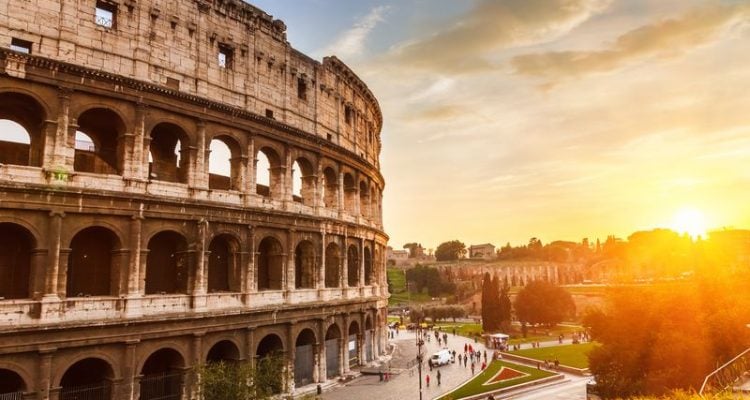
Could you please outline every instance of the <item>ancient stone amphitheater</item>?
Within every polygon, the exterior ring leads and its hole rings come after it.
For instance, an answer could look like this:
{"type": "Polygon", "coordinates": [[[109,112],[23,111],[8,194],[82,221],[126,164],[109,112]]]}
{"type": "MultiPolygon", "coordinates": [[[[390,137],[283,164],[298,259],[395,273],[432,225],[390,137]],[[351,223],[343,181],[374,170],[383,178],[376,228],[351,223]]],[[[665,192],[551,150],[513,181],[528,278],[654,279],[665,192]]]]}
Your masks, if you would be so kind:
{"type": "Polygon", "coordinates": [[[332,56],[317,62],[289,46],[283,22],[240,0],[17,0],[0,2],[0,399],[194,399],[195,366],[218,360],[244,360],[254,363],[271,354],[282,355],[286,367],[281,392],[298,394],[329,382],[378,357],[385,349],[385,311],[387,296],[384,251],[387,241],[381,221],[382,176],[379,171],[381,112],[372,92],[345,64],[332,56]]]}

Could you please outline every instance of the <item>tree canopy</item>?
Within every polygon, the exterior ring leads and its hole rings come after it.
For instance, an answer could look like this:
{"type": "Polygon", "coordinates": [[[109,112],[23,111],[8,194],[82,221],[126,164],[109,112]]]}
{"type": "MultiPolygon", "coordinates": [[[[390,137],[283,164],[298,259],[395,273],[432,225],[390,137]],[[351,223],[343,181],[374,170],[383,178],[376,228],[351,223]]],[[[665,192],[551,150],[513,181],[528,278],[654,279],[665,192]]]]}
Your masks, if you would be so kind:
{"type": "Polygon", "coordinates": [[[465,244],[458,240],[454,240],[446,242],[440,244],[435,251],[435,256],[437,261],[450,261],[457,260],[465,255],[467,251],[465,244]]]}
{"type": "Polygon", "coordinates": [[[571,294],[564,289],[545,280],[537,280],[530,282],[519,292],[515,302],[515,309],[518,320],[524,323],[535,324],[539,324],[551,326],[560,323],[568,317],[572,317],[575,313],[575,306],[571,294]]]}

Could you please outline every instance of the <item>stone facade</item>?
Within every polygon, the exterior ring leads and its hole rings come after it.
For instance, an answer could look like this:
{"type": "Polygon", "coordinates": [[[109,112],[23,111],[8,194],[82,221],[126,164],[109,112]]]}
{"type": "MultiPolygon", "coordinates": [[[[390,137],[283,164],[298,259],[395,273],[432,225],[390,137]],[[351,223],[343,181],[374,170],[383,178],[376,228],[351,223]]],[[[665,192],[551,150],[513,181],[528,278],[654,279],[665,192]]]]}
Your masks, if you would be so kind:
{"type": "Polygon", "coordinates": [[[349,68],[333,56],[318,62],[293,49],[286,40],[284,23],[239,0],[178,0],[36,0],[0,2],[0,120],[14,121],[28,136],[27,141],[0,136],[0,392],[27,399],[192,399],[193,367],[212,360],[256,360],[274,352],[283,354],[288,372],[282,392],[294,393],[340,375],[377,357],[385,348],[387,292],[385,270],[387,238],[381,220],[383,180],[379,170],[381,116],[378,103],[367,87],[349,68]],[[211,144],[218,141],[229,149],[225,173],[211,172],[211,144]],[[91,138],[91,147],[80,147],[79,134],[91,138]],[[268,161],[268,170],[258,168],[259,158],[268,161]]]}
{"type": "Polygon", "coordinates": [[[469,246],[469,258],[479,258],[487,260],[491,259],[496,258],[495,246],[489,243],[485,243],[487,244],[473,245],[469,246]]]}

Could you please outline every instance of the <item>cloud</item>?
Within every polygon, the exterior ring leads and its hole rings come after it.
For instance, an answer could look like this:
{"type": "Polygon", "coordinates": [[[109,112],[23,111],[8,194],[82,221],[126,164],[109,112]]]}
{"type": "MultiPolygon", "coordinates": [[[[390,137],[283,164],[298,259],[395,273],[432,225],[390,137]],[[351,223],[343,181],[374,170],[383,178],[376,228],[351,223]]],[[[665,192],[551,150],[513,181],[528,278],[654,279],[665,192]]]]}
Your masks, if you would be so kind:
{"type": "Polygon", "coordinates": [[[355,23],[353,27],[346,31],[337,38],[334,43],[325,48],[322,53],[327,54],[335,54],[338,58],[351,59],[360,56],[364,52],[366,39],[370,33],[379,23],[384,21],[384,17],[390,6],[377,6],[370,10],[370,12],[355,23]]]}
{"type": "Polygon", "coordinates": [[[394,49],[389,58],[402,65],[444,73],[461,73],[487,70],[495,67],[490,59],[497,50],[510,47],[548,41],[563,35],[587,19],[593,14],[602,10],[609,4],[609,0],[480,0],[467,14],[453,25],[428,37],[403,44],[394,49]]]}
{"type": "Polygon", "coordinates": [[[554,51],[516,56],[510,62],[517,74],[551,79],[547,85],[569,78],[573,78],[592,73],[612,71],[636,60],[648,57],[671,58],[679,56],[697,47],[708,43],[716,39],[729,27],[741,22],[747,22],[750,10],[748,4],[714,4],[691,10],[679,18],[663,20],[631,30],[620,36],[609,46],[600,50],[584,51],[554,51]]]}

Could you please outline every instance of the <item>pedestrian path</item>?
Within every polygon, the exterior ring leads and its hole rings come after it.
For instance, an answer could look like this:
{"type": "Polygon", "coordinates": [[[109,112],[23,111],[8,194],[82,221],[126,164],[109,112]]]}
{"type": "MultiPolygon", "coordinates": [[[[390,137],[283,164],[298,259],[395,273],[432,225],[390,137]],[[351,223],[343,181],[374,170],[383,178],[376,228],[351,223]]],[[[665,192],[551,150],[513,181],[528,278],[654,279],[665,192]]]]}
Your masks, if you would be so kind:
{"type": "MultiPolygon", "coordinates": [[[[323,394],[322,399],[327,400],[341,400],[366,399],[375,396],[377,400],[404,400],[419,399],[419,375],[416,367],[409,369],[403,369],[410,361],[415,359],[417,351],[415,333],[402,331],[390,342],[397,346],[391,362],[391,367],[401,372],[392,377],[388,382],[381,382],[379,376],[370,375],[361,377],[323,394]]],[[[425,359],[423,366],[421,381],[422,385],[422,399],[426,400],[435,398],[450,391],[472,377],[470,364],[459,366],[458,362],[435,368],[430,372],[426,361],[431,354],[443,348],[456,351],[457,356],[463,354],[464,344],[471,344],[474,349],[482,352],[487,351],[487,358],[491,359],[493,350],[487,350],[481,342],[477,343],[472,339],[448,333],[447,345],[439,347],[433,334],[429,342],[425,341],[423,352],[425,359]],[[437,370],[441,371],[441,384],[437,384],[437,370]],[[426,387],[426,374],[430,375],[430,386],[426,387]]],[[[475,375],[480,372],[480,362],[475,369],[475,375]]]]}

